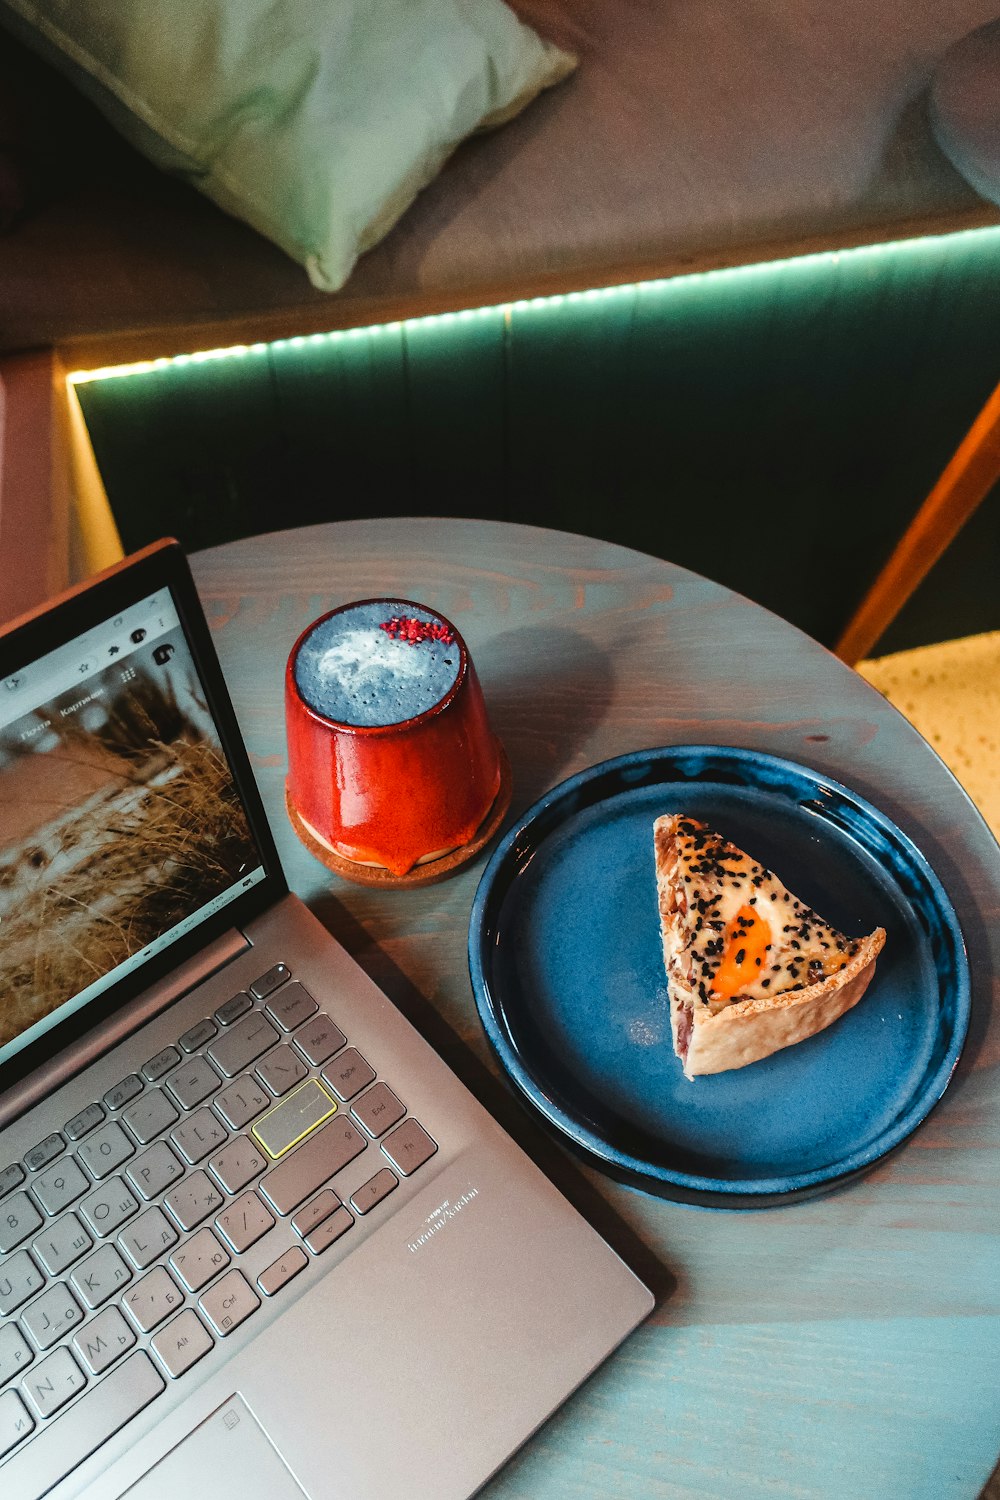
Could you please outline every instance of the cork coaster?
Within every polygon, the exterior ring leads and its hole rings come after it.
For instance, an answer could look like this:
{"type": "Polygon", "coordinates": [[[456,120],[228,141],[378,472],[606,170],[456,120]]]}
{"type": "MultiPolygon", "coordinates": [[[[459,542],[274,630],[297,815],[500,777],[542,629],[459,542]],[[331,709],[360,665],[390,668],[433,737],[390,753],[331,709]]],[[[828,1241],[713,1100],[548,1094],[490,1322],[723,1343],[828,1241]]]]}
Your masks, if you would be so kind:
{"type": "Polygon", "coordinates": [[[499,789],[487,816],[471,840],[441,857],[416,866],[404,875],[397,875],[382,866],[364,864],[344,857],[319,840],[303,821],[291,801],[286,788],[286,809],[293,828],[304,846],[329,869],[346,880],[356,884],[385,889],[402,889],[433,884],[448,878],[476,856],[497,833],[509,808],[512,792],[512,775],[510,765],[503,747],[497,742],[501,776],[499,789]]]}

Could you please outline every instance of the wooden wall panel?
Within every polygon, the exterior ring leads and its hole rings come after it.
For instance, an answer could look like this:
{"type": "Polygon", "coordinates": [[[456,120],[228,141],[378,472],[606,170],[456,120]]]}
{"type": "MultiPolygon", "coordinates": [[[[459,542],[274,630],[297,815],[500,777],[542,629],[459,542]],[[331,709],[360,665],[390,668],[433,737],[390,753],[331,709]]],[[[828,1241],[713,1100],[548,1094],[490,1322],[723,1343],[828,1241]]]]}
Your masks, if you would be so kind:
{"type": "Polygon", "coordinates": [[[272,528],[279,489],[279,447],[274,418],[274,394],[267,356],[250,354],[242,358],[167,366],[127,381],[114,380],[76,387],[126,551],[130,551],[162,535],[174,535],[199,547],[272,528]]]}
{"type": "Polygon", "coordinates": [[[510,508],[506,367],[509,326],[502,311],[493,310],[464,317],[446,317],[403,325],[406,384],[406,439],[411,461],[410,513],[507,519],[510,508]]]}
{"type": "Polygon", "coordinates": [[[279,456],[270,527],[320,520],[332,515],[351,517],[366,514],[373,503],[384,506],[406,486],[409,460],[402,426],[405,409],[405,375],[401,334],[398,327],[359,332],[341,341],[320,340],[274,348],[267,359],[272,386],[272,425],[279,456]]]}
{"type": "Polygon", "coordinates": [[[50,353],[10,357],[0,362],[0,622],[28,611],[68,582],[70,493],[67,481],[67,445],[58,392],[60,373],[57,361],[50,353]]]}
{"type": "MultiPolygon", "coordinates": [[[[445,514],[506,518],[593,535],[675,560],[748,595],[830,644],[937,477],[1000,374],[1000,243],[958,237],[878,252],[809,259],[405,325],[282,343],[238,357],[78,387],[113,506],[131,546],[171,530],[193,549],[222,539],[326,519],[445,514]]],[[[979,628],[1000,628],[1000,602],[994,592],[977,601],[979,628]]]]}

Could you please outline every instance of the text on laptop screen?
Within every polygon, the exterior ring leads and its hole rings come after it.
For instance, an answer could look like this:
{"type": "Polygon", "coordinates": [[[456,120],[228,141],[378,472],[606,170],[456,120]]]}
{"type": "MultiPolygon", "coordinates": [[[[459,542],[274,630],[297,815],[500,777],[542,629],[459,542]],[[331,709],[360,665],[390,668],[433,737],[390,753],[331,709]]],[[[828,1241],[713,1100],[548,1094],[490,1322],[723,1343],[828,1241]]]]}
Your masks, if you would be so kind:
{"type": "Polygon", "coordinates": [[[56,1023],[97,996],[264,878],[263,866],[169,590],[159,591],[0,682],[0,1065],[56,1023]]]}

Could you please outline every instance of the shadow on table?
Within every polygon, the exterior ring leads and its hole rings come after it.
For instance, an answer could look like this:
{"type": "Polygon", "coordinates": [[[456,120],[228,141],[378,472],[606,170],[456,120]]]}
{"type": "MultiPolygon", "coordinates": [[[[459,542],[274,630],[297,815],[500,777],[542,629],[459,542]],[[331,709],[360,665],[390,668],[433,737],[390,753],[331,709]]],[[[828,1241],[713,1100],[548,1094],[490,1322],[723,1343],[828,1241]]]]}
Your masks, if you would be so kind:
{"type": "Polygon", "coordinates": [[[605,720],[614,698],[615,673],[610,657],[581,634],[564,628],[541,625],[509,630],[494,638],[475,658],[493,728],[504,745],[514,770],[514,799],[519,809],[529,805],[559,780],[581,746],[605,720]]]}
{"type": "Polygon", "coordinates": [[[309,904],[315,915],[350,953],[366,952],[366,971],[465,1085],[591,1225],[653,1292],[658,1306],[671,1297],[678,1280],[585,1177],[557,1143],[543,1132],[508,1088],[491,1073],[447,1021],[439,1013],[331,893],[309,904]]]}

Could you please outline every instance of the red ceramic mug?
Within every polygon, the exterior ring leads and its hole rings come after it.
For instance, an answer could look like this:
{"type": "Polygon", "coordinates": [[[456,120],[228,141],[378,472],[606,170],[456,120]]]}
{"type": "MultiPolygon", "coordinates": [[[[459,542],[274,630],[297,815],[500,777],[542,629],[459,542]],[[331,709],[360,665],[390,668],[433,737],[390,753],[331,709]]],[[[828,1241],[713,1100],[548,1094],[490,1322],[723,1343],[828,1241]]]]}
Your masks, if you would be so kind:
{"type": "Polygon", "coordinates": [[[288,745],[287,810],[303,843],[336,872],[364,884],[417,884],[444,877],[480,850],[499,826],[510,800],[510,773],[502,747],[492,731],[478,678],[461,634],[442,615],[412,601],[390,598],[355,601],[328,612],[306,628],[291,650],[286,669],[286,718],[288,745]]]}

